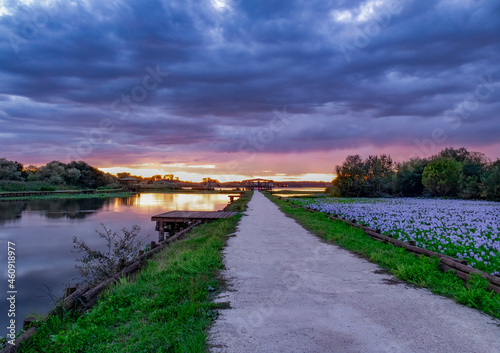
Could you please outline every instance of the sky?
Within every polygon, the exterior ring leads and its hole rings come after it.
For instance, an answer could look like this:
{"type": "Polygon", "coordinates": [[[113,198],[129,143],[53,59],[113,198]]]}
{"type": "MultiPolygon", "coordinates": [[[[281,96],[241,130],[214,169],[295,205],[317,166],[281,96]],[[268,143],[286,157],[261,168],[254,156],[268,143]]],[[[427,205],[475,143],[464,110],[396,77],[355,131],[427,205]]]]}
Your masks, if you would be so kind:
{"type": "Polygon", "coordinates": [[[172,173],[184,180],[198,181],[207,176],[224,181],[260,177],[282,180],[332,180],[335,166],[351,154],[369,155],[387,153],[396,161],[435,154],[445,147],[463,147],[484,153],[493,160],[500,157],[500,2],[496,0],[197,0],[98,0],[0,0],[0,157],[38,166],[53,160],[82,160],[111,173],[125,171],[146,176],[172,173]]]}

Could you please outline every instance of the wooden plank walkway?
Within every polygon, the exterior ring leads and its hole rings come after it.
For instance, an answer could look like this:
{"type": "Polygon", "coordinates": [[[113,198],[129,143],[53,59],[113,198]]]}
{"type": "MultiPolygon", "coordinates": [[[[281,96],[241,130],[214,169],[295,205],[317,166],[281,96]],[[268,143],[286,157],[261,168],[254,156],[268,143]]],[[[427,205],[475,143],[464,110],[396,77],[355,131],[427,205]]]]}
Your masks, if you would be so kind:
{"type": "Polygon", "coordinates": [[[152,221],[180,222],[186,222],[198,220],[208,220],[226,218],[239,214],[237,212],[217,211],[171,211],[169,212],[163,213],[152,217],[152,221]]]}
{"type": "Polygon", "coordinates": [[[200,221],[204,222],[219,219],[231,217],[238,214],[238,212],[218,211],[171,211],[153,216],[152,216],[151,220],[156,222],[156,229],[158,232],[158,241],[161,242],[165,239],[165,231],[171,236],[178,231],[195,222],[200,221]]]}

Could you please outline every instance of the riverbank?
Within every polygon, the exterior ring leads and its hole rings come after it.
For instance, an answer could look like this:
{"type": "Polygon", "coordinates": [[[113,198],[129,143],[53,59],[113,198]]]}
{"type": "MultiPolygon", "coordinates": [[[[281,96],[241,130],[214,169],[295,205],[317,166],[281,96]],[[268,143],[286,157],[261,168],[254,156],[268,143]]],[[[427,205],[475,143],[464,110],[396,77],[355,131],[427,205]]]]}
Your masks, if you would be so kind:
{"type": "Polygon", "coordinates": [[[136,194],[147,193],[174,194],[239,194],[245,192],[241,190],[202,190],[180,189],[144,189],[139,192],[118,191],[108,190],[64,191],[32,192],[24,192],[0,193],[0,202],[5,201],[15,201],[38,200],[67,199],[77,199],[100,198],[129,197],[136,194]]]}
{"type": "MultiPolygon", "coordinates": [[[[221,284],[216,272],[222,267],[221,251],[229,234],[234,232],[241,216],[235,216],[197,227],[187,234],[185,240],[175,242],[155,256],[136,276],[134,281],[123,279],[101,297],[95,307],[81,316],[68,313],[62,316],[54,316],[41,325],[29,345],[18,351],[23,352],[105,352],[109,351],[132,352],[142,351],[147,352],[199,352],[205,350],[205,328],[216,317],[218,306],[210,300],[221,284]]],[[[228,205],[227,211],[241,210],[252,195],[248,195],[228,205]]]]}
{"type": "Polygon", "coordinates": [[[19,201],[42,200],[72,199],[107,198],[122,197],[128,197],[132,196],[137,193],[121,191],[103,192],[96,191],[95,193],[57,193],[59,192],[50,193],[46,192],[42,195],[33,194],[30,196],[20,196],[0,197],[0,202],[9,201],[19,201]]]}
{"type": "Polygon", "coordinates": [[[265,195],[279,207],[281,211],[295,220],[305,228],[314,234],[327,241],[360,255],[390,272],[397,278],[415,285],[429,289],[433,293],[450,298],[461,304],[477,309],[493,317],[500,318],[500,294],[487,290],[488,282],[479,276],[472,276],[466,285],[459,277],[452,273],[442,271],[439,266],[439,259],[423,256],[419,257],[391,244],[380,242],[370,238],[360,229],[354,228],[342,221],[333,221],[323,213],[312,213],[303,208],[267,194],[265,195]]]}

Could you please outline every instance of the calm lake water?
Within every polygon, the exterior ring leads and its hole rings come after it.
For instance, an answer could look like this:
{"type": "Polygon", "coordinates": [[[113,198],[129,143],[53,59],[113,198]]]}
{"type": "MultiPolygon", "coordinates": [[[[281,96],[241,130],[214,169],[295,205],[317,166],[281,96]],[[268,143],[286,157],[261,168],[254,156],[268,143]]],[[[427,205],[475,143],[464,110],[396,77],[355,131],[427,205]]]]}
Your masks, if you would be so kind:
{"type": "MultiPolygon", "coordinates": [[[[141,227],[141,238],[146,243],[157,240],[156,223],[151,221],[151,216],[173,210],[198,210],[203,211],[222,210],[227,204],[229,199],[227,194],[153,194],[140,194],[128,198],[45,200],[0,202],[0,245],[1,282],[0,289],[4,297],[7,291],[7,245],[9,241],[16,244],[16,324],[18,332],[22,327],[23,319],[33,313],[47,313],[53,306],[46,292],[46,286],[57,296],[61,296],[64,289],[70,284],[74,284],[78,273],[75,267],[75,260],[80,254],[72,252],[73,248],[72,237],[84,238],[91,247],[99,247],[103,245],[95,230],[102,229],[101,223],[112,229],[131,228],[135,223],[141,227]]],[[[7,315],[8,303],[2,298],[0,309],[0,336],[5,337],[9,319],[7,315]]]]}

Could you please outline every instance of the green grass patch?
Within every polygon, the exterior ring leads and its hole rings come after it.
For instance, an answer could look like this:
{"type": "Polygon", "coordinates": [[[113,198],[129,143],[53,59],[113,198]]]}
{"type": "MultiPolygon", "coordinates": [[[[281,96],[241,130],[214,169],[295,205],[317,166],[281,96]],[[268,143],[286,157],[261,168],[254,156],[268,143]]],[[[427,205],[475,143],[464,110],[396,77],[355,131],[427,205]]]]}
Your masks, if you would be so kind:
{"type": "Polygon", "coordinates": [[[54,185],[48,184],[44,182],[38,181],[18,181],[4,180],[0,180],[0,192],[16,192],[39,191],[45,191],[64,190],[68,190],[72,188],[64,185],[54,185]]]}
{"type": "Polygon", "coordinates": [[[314,191],[294,190],[274,190],[272,191],[268,191],[269,193],[274,194],[280,194],[284,195],[291,194],[296,195],[294,194],[300,195],[298,194],[311,195],[320,195],[325,193],[325,191],[314,191]]]}
{"type": "Polygon", "coordinates": [[[231,212],[241,212],[245,211],[247,207],[247,203],[249,202],[253,195],[253,191],[248,191],[241,195],[242,196],[231,203],[225,208],[226,211],[231,212]]]}
{"type": "Polygon", "coordinates": [[[306,211],[305,209],[264,193],[268,198],[280,207],[285,214],[294,219],[305,228],[324,239],[360,255],[388,270],[398,278],[418,286],[430,289],[433,293],[445,296],[453,299],[457,302],[479,310],[496,318],[500,318],[500,295],[487,289],[488,282],[478,275],[472,276],[466,286],[461,279],[454,274],[441,271],[439,267],[439,259],[423,256],[419,257],[403,249],[390,244],[383,243],[370,238],[361,230],[350,226],[342,221],[333,221],[323,213],[314,213],[306,211]]]}
{"type": "MultiPolygon", "coordinates": [[[[136,277],[134,281],[123,279],[101,297],[95,307],[81,316],[73,315],[51,318],[41,325],[37,333],[28,346],[19,351],[23,352],[86,352],[207,352],[205,328],[217,317],[217,305],[210,301],[210,297],[217,291],[221,284],[216,275],[223,265],[221,251],[225,245],[227,235],[233,233],[241,216],[236,216],[202,225],[189,232],[185,240],[175,242],[152,258],[136,277]]],[[[243,210],[251,195],[246,196],[232,204],[230,210],[243,210]]]]}

